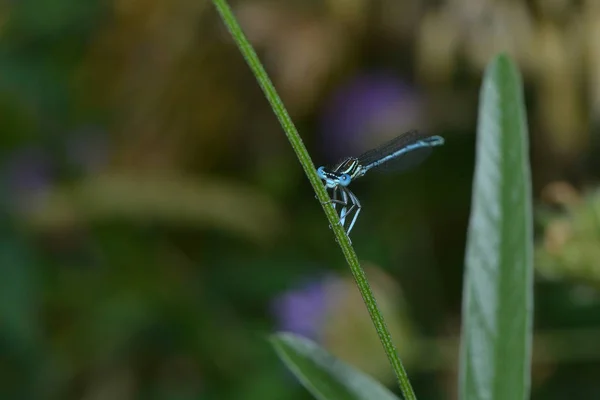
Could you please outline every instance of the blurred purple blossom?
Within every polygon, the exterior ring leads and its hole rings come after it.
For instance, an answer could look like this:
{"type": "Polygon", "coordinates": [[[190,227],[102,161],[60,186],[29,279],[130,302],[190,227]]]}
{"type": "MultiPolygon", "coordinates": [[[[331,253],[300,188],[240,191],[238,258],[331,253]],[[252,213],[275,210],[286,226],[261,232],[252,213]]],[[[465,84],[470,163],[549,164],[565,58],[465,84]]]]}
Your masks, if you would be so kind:
{"type": "Polygon", "coordinates": [[[328,155],[335,159],[346,156],[359,153],[406,130],[414,129],[421,119],[422,102],[416,90],[393,75],[385,73],[374,73],[356,77],[347,84],[336,91],[325,110],[322,121],[322,129],[324,137],[324,144],[328,155]]]}
{"type": "MultiPolygon", "coordinates": [[[[15,209],[22,212],[29,212],[40,202],[58,178],[57,165],[50,152],[41,146],[30,146],[13,150],[4,160],[0,161],[0,171],[2,182],[6,187],[8,192],[8,204],[15,209]]],[[[108,143],[105,132],[98,128],[85,127],[74,132],[65,142],[65,153],[67,162],[87,173],[95,173],[106,164],[108,159],[108,143]]]]}
{"type": "Polygon", "coordinates": [[[278,330],[295,333],[314,340],[318,339],[319,334],[326,317],[328,304],[327,299],[328,295],[327,290],[331,282],[336,279],[333,277],[327,277],[323,279],[309,282],[297,288],[284,293],[274,299],[272,308],[278,325],[278,330]]]}
{"type": "Polygon", "coordinates": [[[20,149],[9,155],[2,165],[2,175],[10,196],[9,201],[12,205],[24,211],[32,207],[42,194],[46,193],[54,178],[54,172],[52,162],[42,148],[34,147],[29,147],[20,149]]]}

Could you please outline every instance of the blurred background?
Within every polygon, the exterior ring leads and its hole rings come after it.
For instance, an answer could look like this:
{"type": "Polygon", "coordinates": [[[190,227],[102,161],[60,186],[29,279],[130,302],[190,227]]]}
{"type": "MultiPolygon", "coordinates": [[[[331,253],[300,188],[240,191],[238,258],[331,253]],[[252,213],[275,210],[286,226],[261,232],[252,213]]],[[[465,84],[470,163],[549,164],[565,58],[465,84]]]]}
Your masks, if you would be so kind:
{"type": "MultiPolygon", "coordinates": [[[[266,339],[274,331],[287,330],[314,339],[331,352],[393,388],[393,375],[320,205],[258,85],[208,0],[19,0],[0,3],[0,399],[226,399],[311,399],[278,359],[266,339]]],[[[600,2],[593,0],[323,0],[232,0],[232,7],[274,81],[318,167],[357,154],[411,128],[444,136],[447,142],[416,170],[395,176],[371,174],[352,185],[364,209],[351,235],[415,388],[421,399],[455,399],[463,262],[471,193],[478,93],[484,67],[498,51],[507,51],[519,65],[524,78],[530,128],[536,225],[536,295],[532,399],[600,398],[600,171],[600,2]]]]}

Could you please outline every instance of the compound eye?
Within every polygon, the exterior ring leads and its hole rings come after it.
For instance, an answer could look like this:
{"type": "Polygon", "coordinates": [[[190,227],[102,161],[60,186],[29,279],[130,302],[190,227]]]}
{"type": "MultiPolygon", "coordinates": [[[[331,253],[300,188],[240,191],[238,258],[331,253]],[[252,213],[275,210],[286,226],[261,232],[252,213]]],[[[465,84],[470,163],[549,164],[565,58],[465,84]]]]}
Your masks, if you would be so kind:
{"type": "Polygon", "coordinates": [[[318,168],[317,172],[318,176],[322,179],[324,179],[326,178],[325,175],[324,167],[322,166],[318,168]]]}
{"type": "Polygon", "coordinates": [[[349,174],[342,174],[340,178],[340,184],[344,186],[346,186],[350,184],[351,180],[351,178],[349,174]]]}

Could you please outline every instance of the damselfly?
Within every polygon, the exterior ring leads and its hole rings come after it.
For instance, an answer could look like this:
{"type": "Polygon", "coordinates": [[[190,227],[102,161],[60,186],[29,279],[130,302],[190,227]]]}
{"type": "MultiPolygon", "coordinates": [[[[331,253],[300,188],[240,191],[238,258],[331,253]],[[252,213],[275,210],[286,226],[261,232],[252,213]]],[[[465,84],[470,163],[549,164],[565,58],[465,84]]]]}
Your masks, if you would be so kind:
{"type": "Polygon", "coordinates": [[[344,227],[349,214],[354,213],[345,233],[349,235],[361,210],[361,205],[358,199],[348,188],[352,181],[364,175],[368,170],[375,169],[399,172],[418,165],[428,157],[433,147],[444,145],[444,139],[439,136],[431,136],[413,130],[405,133],[357,157],[349,157],[330,168],[322,166],[317,171],[320,178],[324,181],[326,188],[333,190],[331,201],[337,212],[337,205],[341,206],[340,217],[340,224],[344,227]]]}

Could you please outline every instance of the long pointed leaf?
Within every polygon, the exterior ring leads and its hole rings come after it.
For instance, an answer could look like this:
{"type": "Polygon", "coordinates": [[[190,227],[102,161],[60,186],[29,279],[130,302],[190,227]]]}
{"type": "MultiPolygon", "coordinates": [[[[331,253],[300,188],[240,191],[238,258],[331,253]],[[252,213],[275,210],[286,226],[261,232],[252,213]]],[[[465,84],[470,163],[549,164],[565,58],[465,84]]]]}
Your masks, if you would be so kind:
{"type": "Polygon", "coordinates": [[[476,161],[471,214],[468,236],[463,306],[463,332],[461,340],[460,377],[460,398],[472,400],[518,400],[529,398],[533,297],[533,253],[531,191],[527,125],[520,75],[514,65],[506,55],[499,55],[487,68],[481,89],[476,153],[476,161]]]}
{"type": "Polygon", "coordinates": [[[288,333],[280,333],[273,336],[271,341],[280,357],[302,383],[318,400],[399,400],[395,396],[379,383],[372,378],[331,355],[315,343],[307,339],[288,333]]]}

